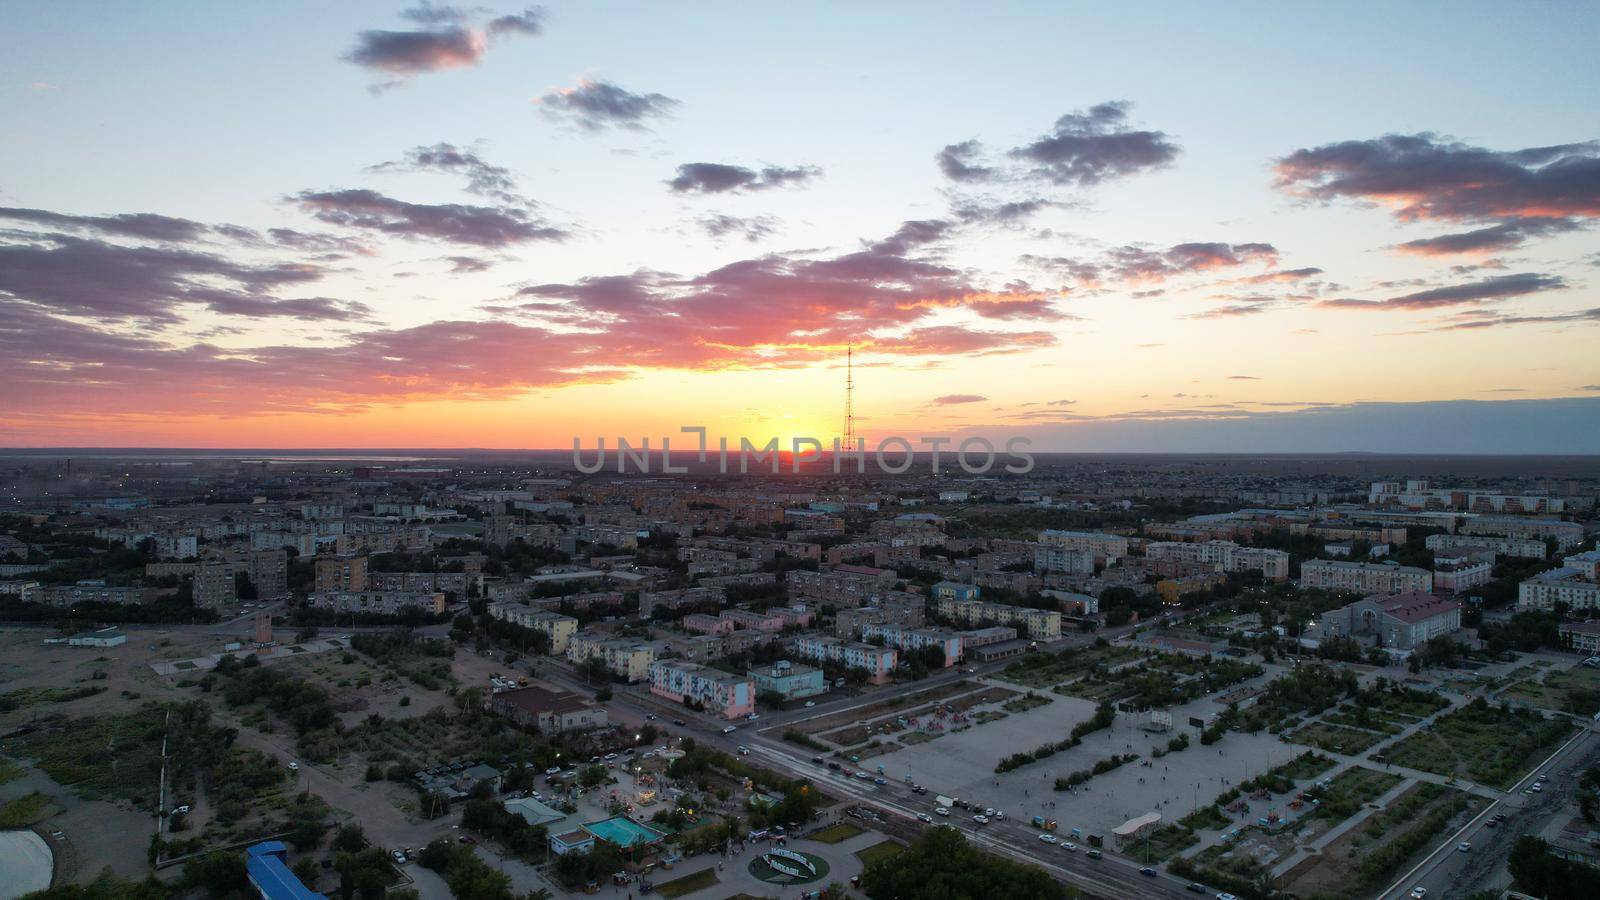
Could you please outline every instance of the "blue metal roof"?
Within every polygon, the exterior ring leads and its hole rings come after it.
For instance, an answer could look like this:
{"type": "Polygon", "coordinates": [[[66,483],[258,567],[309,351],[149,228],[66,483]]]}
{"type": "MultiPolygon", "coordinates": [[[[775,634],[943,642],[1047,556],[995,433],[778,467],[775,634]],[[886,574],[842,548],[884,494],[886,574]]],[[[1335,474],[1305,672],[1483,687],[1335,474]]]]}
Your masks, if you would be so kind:
{"type": "Polygon", "coordinates": [[[247,849],[247,872],[250,882],[269,900],[327,900],[326,896],[306,888],[284,863],[285,845],[277,840],[255,844],[247,849]]]}

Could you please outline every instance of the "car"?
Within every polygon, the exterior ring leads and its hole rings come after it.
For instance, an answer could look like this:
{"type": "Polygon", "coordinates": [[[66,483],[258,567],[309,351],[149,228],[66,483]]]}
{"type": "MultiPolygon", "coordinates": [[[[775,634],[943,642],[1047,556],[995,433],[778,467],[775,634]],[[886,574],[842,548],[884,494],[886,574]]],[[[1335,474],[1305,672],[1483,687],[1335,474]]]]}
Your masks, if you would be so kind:
{"type": "Polygon", "coordinates": [[[1048,844],[1052,844],[1056,843],[1057,838],[1053,835],[1048,833],[1043,833],[1038,835],[1038,839],[1044,843],[1048,844]]]}
{"type": "Polygon", "coordinates": [[[949,817],[951,814],[951,810],[946,807],[936,807],[935,814],[944,817],[949,817]]]}
{"type": "Polygon", "coordinates": [[[815,701],[811,701],[807,700],[804,705],[805,708],[814,708],[816,704],[815,701]]]}
{"type": "Polygon", "coordinates": [[[600,756],[593,756],[590,760],[590,764],[598,764],[602,761],[600,756]]]}
{"type": "Polygon", "coordinates": [[[835,761],[831,761],[826,764],[830,770],[838,771],[841,767],[839,763],[835,761]]]}
{"type": "Polygon", "coordinates": [[[733,733],[737,730],[736,726],[732,725],[728,725],[723,728],[722,731],[723,734],[729,734],[733,733]]]}
{"type": "Polygon", "coordinates": [[[617,753],[608,753],[603,757],[607,761],[611,761],[617,758],[617,753]]]}
{"type": "Polygon", "coordinates": [[[1146,866],[1139,869],[1140,874],[1152,878],[1157,877],[1158,873],[1156,869],[1150,866],[1146,866]]]}
{"type": "Polygon", "coordinates": [[[820,756],[813,756],[810,761],[815,764],[824,764],[824,759],[820,756]]]}
{"type": "Polygon", "coordinates": [[[855,777],[861,780],[869,780],[870,778],[867,772],[863,771],[859,771],[855,773],[855,777]]]}
{"type": "Polygon", "coordinates": [[[1063,849],[1069,852],[1074,852],[1077,850],[1077,846],[1074,842],[1068,841],[1063,841],[1061,845],[1063,849]]]}
{"type": "Polygon", "coordinates": [[[181,805],[174,808],[171,813],[173,815],[181,815],[188,814],[192,808],[188,805],[181,805]]]}
{"type": "Polygon", "coordinates": [[[986,816],[992,817],[996,815],[996,811],[992,808],[985,808],[982,813],[986,816]]]}
{"type": "Polygon", "coordinates": [[[748,747],[741,745],[737,749],[738,755],[749,755],[750,751],[748,747]]]}
{"type": "Polygon", "coordinates": [[[674,725],[680,727],[686,727],[686,722],[681,719],[674,719],[673,722],[674,725]]]}
{"type": "Polygon", "coordinates": [[[1101,859],[1103,855],[1099,849],[1089,849],[1086,853],[1086,857],[1090,859],[1097,860],[1101,859]]]}
{"type": "Polygon", "coordinates": [[[1215,900],[1239,900],[1236,896],[1226,892],[1219,892],[1216,896],[1215,900]]]}
{"type": "Polygon", "coordinates": [[[1427,895],[1427,889],[1420,885],[1413,888],[1409,895],[1412,898],[1416,898],[1419,900],[1427,895]]]}
{"type": "Polygon", "coordinates": [[[757,713],[754,712],[747,714],[746,719],[749,721],[754,721],[758,720],[761,716],[757,713]]]}
{"type": "Polygon", "coordinates": [[[1206,892],[1205,886],[1197,882],[1191,882],[1185,887],[1188,892],[1202,894],[1206,892]]]}
{"type": "Polygon", "coordinates": [[[1536,782],[1531,786],[1531,790],[1535,793],[1542,792],[1543,784],[1540,782],[1536,782]]]}
{"type": "Polygon", "coordinates": [[[559,775],[562,771],[559,766],[551,766],[544,771],[547,776],[559,775]]]}
{"type": "Polygon", "coordinates": [[[288,763],[288,769],[291,771],[299,771],[299,765],[297,761],[292,761],[288,763]]]}
{"type": "Polygon", "coordinates": [[[649,721],[654,721],[658,719],[657,715],[652,713],[648,713],[645,718],[649,721]]]}
{"type": "Polygon", "coordinates": [[[408,861],[405,853],[398,849],[391,852],[391,859],[398,865],[403,865],[408,861]]]}
{"type": "Polygon", "coordinates": [[[1540,774],[1536,779],[1536,783],[1543,783],[1547,781],[1549,777],[1547,774],[1540,774]]]}
{"type": "Polygon", "coordinates": [[[461,844],[472,845],[476,843],[475,839],[471,835],[463,834],[458,839],[461,844]]]}
{"type": "Polygon", "coordinates": [[[51,829],[50,834],[53,839],[58,840],[65,840],[66,836],[64,832],[59,829],[51,829]]]}
{"type": "Polygon", "coordinates": [[[931,823],[933,820],[929,814],[925,813],[918,813],[915,818],[924,823],[931,823]]]}
{"type": "Polygon", "coordinates": [[[990,823],[990,819],[986,816],[979,814],[972,817],[974,822],[980,825],[986,825],[990,823]]]}
{"type": "Polygon", "coordinates": [[[881,777],[876,777],[872,779],[874,783],[879,786],[883,786],[887,783],[885,779],[881,777]]]}
{"type": "Polygon", "coordinates": [[[1498,816],[1488,819],[1484,824],[1484,827],[1489,828],[1496,828],[1500,825],[1500,820],[1498,816]]]}
{"type": "Polygon", "coordinates": [[[1471,851],[1471,843],[1463,841],[1458,844],[1457,847],[1458,852],[1466,853],[1471,851]]]}
{"type": "Polygon", "coordinates": [[[1004,820],[1006,818],[1005,814],[1003,810],[997,810],[994,815],[994,817],[1000,820],[1004,820]]]}

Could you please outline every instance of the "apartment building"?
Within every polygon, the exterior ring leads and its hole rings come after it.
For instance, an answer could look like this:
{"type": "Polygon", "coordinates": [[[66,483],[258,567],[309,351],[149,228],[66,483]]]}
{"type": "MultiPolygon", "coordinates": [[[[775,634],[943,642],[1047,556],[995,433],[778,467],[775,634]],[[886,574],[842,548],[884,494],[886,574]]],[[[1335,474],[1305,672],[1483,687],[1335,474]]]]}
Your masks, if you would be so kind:
{"type": "Polygon", "coordinates": [[[1461,528],[1462,533],[1470,535],[1493,535],[1544,540],[1555,539],[1559,551],[1577,547],[1584,539],[1583,523],[1552,519],[1538,519],[1502,516],[1479,516],[1467,521],[1461,528]]]}
{"type": "Polygon", "coordinates": [[[1600,621],[1584,621],[1586,622],[1562,623],[1558,628],[1558,638],[1563,648],[1587,655],[1600,655],[1600,621]]]}
{"type": "Polygon", "coordinates": [[[317,558],[314,563],[314,589],[319,592],[362,592],[368,590],[368,560],[366,556],[338,556],[329,558],[317,558]]]}
{"type": "Polygon", "coordinates": [[[1549,610],[1560,604],[1564,604],[1572,611],[1586,613],[1600,607],[1600,583],[1584,580],[1579,570],[1563,567],[1540,573],[1519,584],[1518,610],[1549,610]]]}
{"type": "Polygon", "coordinates": [[[237,601],[236,580],[237,569],[234,564],[221,561],[207,561],[197,564],[192,585],[193,600],[196,607],[204,609],[215,609],[237,601]]]}
{"type": "Polygon", "coordinates": [[[1013,626],[1026,633],[1029,638],[1036,640],[1051,640],[1061,637],[1061,612],[1054,610],[1043,610],[975,600],[966,600],[948,597],[938,601],[936,608],[940,616],[967,625],[992,625],[1013,626]]]}
{"type": "Polygon", "coordinates": [[[870,624],[863,627],[861,637],[865,641],[870,641],[874,638],[882,638],[886,645],[894,647],[903,653],[930,647],[937,647],[943,655],[944,667],[953,666],[963,659],[965,649],[961,633],[939,628],[916,628],[890,624],[870,624]]]}
{"type": "Polygon", "coordinates": [[[41,604],[57,607],[70,607],[79,603],[90,602],[123,605],[135,605],[153,601],[157,593],[155,589],[138,586],[107,586],[99,582],[90,581],[71,585],[53,585],[40,588],[33,595],[41,604]]]}
{"type": "Polygon", "coordinates": [[[1579,572],[1580,577],[1593,581],[1600,580],[1600,549],[1577,554],[1571,554],[1562,559],[1562,566],[1579,572]]]}
{"type": "Polygon", "coordinates": [[[1452,554],[1475,550],[1488,550],[1499,556],[1538,559],[1545,559],[1548,555],[1548,545],[1542,540],[1481,535],[1434,534],[1425,538],[1425,547],[1438,553],[1452,554]]]}
{"type": "Polygon", "coordinates": [[[537,685],[490,694],[484,701],[485,708],[491,713],[502,716],[525,727],[534,727],[545,735],[591,730],[610,725],[607,710],[570,691],[548,689],[537,685]]]}
{"type": "Polygon", "coordinates": [[[1434,590],[1452,593],[1459,593],[1487,583],[1492,579],[1492,565],[1486,560],[1463,558],[1436,558],[1433,579],[1434,590]]]}
{"type": "Polygon", "coordinates": [[[651,663],[649,667],[650,693],[678,703],[689,700],[701,705],[705,710],[729,719],[741,718],[755,711],[756,682],[752,676],[732,674],[696,663],[679,660],[659,660],[651,663]]]}
{"type": "Polygon", "coordinates": [[[859,668],[866,671],[869,682],[879,684],[889,681],[898,662],[898,651],[891,647],[883,647],[821,635],[803,635],[794,639],[790,646],[795,655],[808,660],[832,664],[846,668],[859,668]]]}
{"type": "Polygon", "coordinates": [[[1154,560],[1170,560],[1199,563],[1213,567],[1213,571],[1228,572],[1259,572],[1268,580],[1283,580],[1288,578],[1290,557],[1287,552],[1265,548],[1243,547],[1232,541],[1213,540],[1198,543],[1180,542],[1151,542],[1145,546],[1145,557],[1154,560]]]}
{"type": "Polygon", "coordinates": [[[1034,546],[1033,557],[1034,570],[1041,572],[1057,572],[1071,574],[1093,574],[1095,565],[1095,555],[1092,551],[1071,549],[1064,547],[1045,544],[1039,544],[1034,546]]]}
{"type": "Polygon", "coordinates": [[[446,599],[443,593],[392,591],[387,592],[371,591],[324,591],[311,594],[311,604],[313,608],[331,610],[342,613],[365,613],[391,615],[413,610],[432,615],[442,614],[446,607],[446,599]]]}
{"type": "Polygon", "coordinates": [[[602,632],[578,631],[569,637],[565,656],[575,664],[582,664],[590,659],[600,659],[609,671],[630,683],[639,683],[649,679],[649,668],[655,657],[655,652],[652,647],[639,641],[614,638],[602,632]]]}
{"type": "Polygon", "coordinates": [[[366,576],[370,590],[387,591],[393,590],[441,592],[450,593],[459,598],[467,597],[469,586],[475,582],[466,572],[368,572],[366,576]]]}
{"type": "Polygon", "coordinates": [[[640,593],[640,615],[648,619],[657,609],[673,610],[685,608],[696,608],[704,606],[720,606],[724,596],[723,589],[701,586],[681,589],[664,591],[645,591],[640,593]]]}
{"type": "Polygon", "coordinates": [[[520,603],[510,602],[488,605],[490,616],[545,634],[550,642],[550,655],[565,655],[570,639],[577,631],[580,620],[556,612],[532,608],[520,603]]]}
{"type": "Polygon", "coordinates": [[[849,638],[858,637],[862,628],[869,624],[894,624],[914,627],[921,626],[925,621],[923,598],[916,596],[917,603],[885,601],[878,605],[855,608],[841,609],[835,614],[834,631],[837,636],[849,638]]]}
{"type": "Polygon", "coordinates": [[[1128,542],[1125,536],[1095,532],[1086,532],[1048,529],[1041,532],[1039,539],[1040,543],[1065,549],[1091,552],[1097,559],[1109,562],[1127,555],[1128,551],[1128,542]]]}
{"type": "Polygon", "coordinates": [[[1432,573],[1424,569],[1387,563],[1323,560],[1308,560],[1301,566],[1301,587],[1358,592],[1365,594],[1396,594],[1409,591],[1427,592],[1432,586],[1432,573]]]}
{"type": "Polygon", "coordinates": [[[873,603],[894,585],[895,576],[892,571],[850,567],[839,567],[833,570],[818,572],[791,570],[784,575],[790,598],[843,607],[857,607],[873,603]],[[887,572],[887,578],[878,573],[887,572]]]}

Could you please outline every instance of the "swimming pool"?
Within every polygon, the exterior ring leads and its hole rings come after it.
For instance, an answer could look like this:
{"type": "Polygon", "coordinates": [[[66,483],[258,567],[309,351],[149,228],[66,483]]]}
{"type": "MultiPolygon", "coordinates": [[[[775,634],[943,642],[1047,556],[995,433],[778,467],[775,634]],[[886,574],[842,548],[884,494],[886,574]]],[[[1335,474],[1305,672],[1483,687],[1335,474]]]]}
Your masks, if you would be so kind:
{"type": "Polygon", "coordinates": [[[612,818],[583,825],[584,829],[588,831],[596,837],[614,844],[624,849],[661,840],[665,835],[624,816],[617,816],[612,818]]]}

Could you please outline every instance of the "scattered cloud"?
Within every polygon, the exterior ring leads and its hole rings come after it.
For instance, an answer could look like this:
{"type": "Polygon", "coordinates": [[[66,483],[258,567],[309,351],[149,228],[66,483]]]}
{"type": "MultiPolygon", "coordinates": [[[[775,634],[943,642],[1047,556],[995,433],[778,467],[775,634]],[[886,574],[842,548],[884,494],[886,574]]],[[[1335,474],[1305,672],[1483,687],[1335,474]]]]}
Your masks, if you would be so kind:
{"type": "Polygon", "coordinates": [[[1082,259],[1067,257],[1022,256],[1023,262],[1053,271],[1086,288],[1097,288],[1111,284],[1146,284],[1159,283],[1175,277],[1255,264],[1273,266],[1278,262],[1278,250],[1270,243],[1187,242],[1164,248],[1152,248],[1140,245],[1126,245],[1110,249],[1096,258],[1082,259]]]}
{"type": "Polygon", "coordinates": [[[733,236],[741,237],[748,242],[756,242],[775,233],[779,225],[779,220],[769,216],[742,217],[718,213],[713,213],[697,219],[697,224],[709,235],[714,238],[733,236]]]}
{"type": "Polygon", "coordinates": [[[1575,220],[1566,218],[1533,217],[1511,220],[1479,229],[1404,242],[1395,246],[1398,251],[1417,255],[1438,256],[1474,253],[1492,253],[1520,247],[1530,238],[1576,230],[1583,226],[1575,220]]]}
{"type": "Polygon", "coordinates": [[[941,172],[952,181],[965,182],[982,182],[992,180],[998,174],[998,170],[992,167],[976,165],[972,164],[983,153],[981,143],[975,139],[945,146],[935,157],[941,172]]]}
{"type": "Polygon", "coordinates": [[[418,146],[407,152],[401,160],[383,163],[369,168],[370,172],[437,172],[461,176],[466,179],[468,192],[493,198],[505,203],[525,205],[529,202],[517,192],[517,185],[508,169],[488,163],[474,150],[461,148],[446,142],[441,142],[431,146],[418,146]]]}
{"type": "Polygon", "coordinates": [[[1548,291],[1565,289],[1568,285],[1562,277],[1535,273],[1519,273],[1510,275],[1496,276],[1469,283],[1428,289],[1381,300],[1341,299],[1323,300],[1317,305],[1335,308],[1388,310],[1399,309],[1416,310],[1475,303],[1521,296],[1548,291]]]}
{"type": "Polygon", "coordinates": [[[292,198],[307,213],[327,224],[373,231],[409,239],[428,239],[484,247],[501,247],[539,241],[560,241],[570,237],[571,231],[542,220],[525,209],[507,206],[494,207],[463,204],[419,204],[398,200],[369,189],[346,189],[329,191],[304,191],[292,198]]]}
{"type": "Polygon", "coordinates": [[[558,89],[542,96],[536,101],[549,117],[570,122],[587,131],[599,131],[614,127],[633,130],[644,130],[646,120],[668,116],[680,102],[659,93],[637,94],[610,82],[580,79],[576,87],[558,89]]]}
{"type": "Polygon", "coordinates": [[[949,394],[934,398],[930,403],[942,406],[964,404],[987,401],[988,397],[975,394],[949,394]]]}
{"type": "Polygon", "coordinates": [[[0,208],[0,219],[7,219],[44,227],[94,231],[109,235],[167,242],[186,242],[198,239],[209,230],[205,225],[191,220],[150,213],[115,214],[111,215],[73,215],[38,209],[16,208],[0,208]]]}
{"type": "Polygon", "coordinates": [[[494,40],[503,37],[537,35],[542,29],[543,10],[534,6],[519,14],[498,16],[481,27],[475,23],[481,11],[423,4],[401,12],[401,16],[421,27],[409,30],[369,30],[360,32],[354,47],[343,56],[344,60],[385,76],[385,80],[373,86],[375,91],[392,88],[417,75],[448,69],[473,67],[479,64],[494,40]]]}
{"type": "Polygon", "coordinates": [[[1227,377],[1230,380],[1236,380],[1257,381],[1261,380],[1258,376],[1240,375],[1231,375],[1227,377]]]}
{"type": "Polygon", "coordinates": [[[1050,133],[1009,152],[1010,156],[1030,166],[1030,174],[1054,184],[1083,187],[1165,166],[1175,159],[1180,150],[1163,132],[1132,129],[1127,125],[1129,102],[1113,101],[1061,116],[1050,133]]]}
{"type": "Polygon", "coordinates": [[[715,163],[689,163],[678,166],[676,176],[667,182],[670,190],[676,193],[698,193],[705,194],[759,191],[783,187],[802,186],[820,176],[822,169],[811,166],[798,166],[790,167],[766,166],[758,170],[734,165],[715,163]]]}

